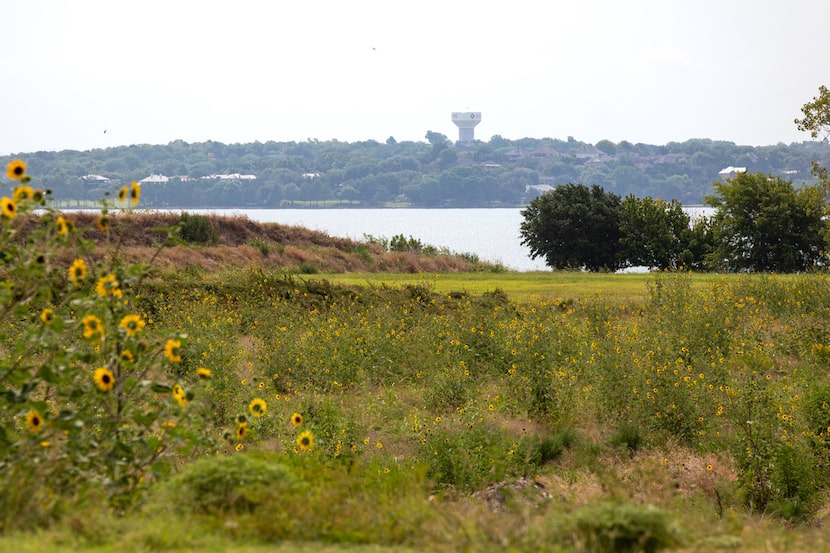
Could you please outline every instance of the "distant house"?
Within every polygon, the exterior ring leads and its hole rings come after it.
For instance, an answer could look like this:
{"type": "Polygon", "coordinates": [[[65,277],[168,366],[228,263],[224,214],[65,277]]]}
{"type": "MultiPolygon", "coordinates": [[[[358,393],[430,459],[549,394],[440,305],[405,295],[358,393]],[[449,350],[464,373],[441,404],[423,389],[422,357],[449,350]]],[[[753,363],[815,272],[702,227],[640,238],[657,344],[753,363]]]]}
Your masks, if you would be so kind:
{"type": "Polygon", "coordinates": [[[153,174],[140,180],[139,183],[143,185],[146,184],[160,184],[169,182],[169,177],[159,174],[153,174]]]}
{"type": "Polygon", "coordinates": [[[721,179],[732,178],[741,173],[746,173],[747,169],[746,167],[739,167],[729,166],[719,171],[718,175],[721,179]]]}
{"type": "Polygon", "coordinates": [[[99,175],[90,174],[80,177],[80,178],[87,183],[106,183],[110,181],[110,179],[106,177],[99,175]]]}
{"type": "Polygon", "coordinates": [[[256,175],[250,174],[243,174],[236,173],[232,174],[214,174],[201,177],[202,179],[213,180],[255,180],[257,179],[256,175]]]}

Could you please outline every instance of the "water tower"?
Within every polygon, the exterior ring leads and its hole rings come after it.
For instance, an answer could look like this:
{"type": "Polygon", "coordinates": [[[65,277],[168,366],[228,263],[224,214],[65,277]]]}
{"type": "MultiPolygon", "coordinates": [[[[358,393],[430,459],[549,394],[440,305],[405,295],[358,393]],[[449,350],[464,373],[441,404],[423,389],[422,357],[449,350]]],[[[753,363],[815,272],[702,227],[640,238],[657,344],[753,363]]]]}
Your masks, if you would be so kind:
{"type": "Polygon", "coordinates": [[[480,123],[481,119],[481,112],[452,112],[452,120],[455,125],[459,127],[459,142],[468,142],[474,140],[474,127],[480,123]]]}

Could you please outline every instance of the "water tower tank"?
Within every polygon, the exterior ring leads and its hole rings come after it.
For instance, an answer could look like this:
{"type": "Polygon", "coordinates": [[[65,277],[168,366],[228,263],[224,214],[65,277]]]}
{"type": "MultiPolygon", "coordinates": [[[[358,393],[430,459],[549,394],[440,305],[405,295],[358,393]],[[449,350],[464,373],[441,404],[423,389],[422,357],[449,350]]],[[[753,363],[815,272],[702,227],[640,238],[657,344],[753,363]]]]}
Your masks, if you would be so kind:
{"type": "Polygon", "coordinates": [[[452,112],[452,120],[455,125],[459,127],[459,141],[463,142],[474,141],[474,127],[480,123],[481,119],[481,112],[452,112]]]}

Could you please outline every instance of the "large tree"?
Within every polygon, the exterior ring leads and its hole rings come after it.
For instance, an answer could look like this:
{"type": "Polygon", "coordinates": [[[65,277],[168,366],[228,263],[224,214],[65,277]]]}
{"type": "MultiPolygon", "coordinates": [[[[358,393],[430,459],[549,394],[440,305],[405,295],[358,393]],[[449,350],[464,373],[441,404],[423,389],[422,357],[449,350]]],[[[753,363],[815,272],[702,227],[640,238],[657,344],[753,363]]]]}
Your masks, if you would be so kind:
{"type": "MultiPolygon", "coordinates": [[[[804,119],[794,119],[798,129],[802,131],[809,132],[812,138],[819,138],[823,141],[827,141],[830,136],[830,89],[823,85],[819,87],[819,95],[803,106],[801,110],[804,115],[804,119]]],[[[830,189],[830,177],[828,173],[827,167],[822,167],[818,162],[813,161],[813,174],[824,184],[825,188],[830,189]]]]}
{"type": "Polygon", "coordinates": [[[825,262],[827,224],[823,217],[825,210],[824,196],[820,187],[814,186],[795,189],[791,181],[760,173],[744,173],[726,181],[714,183],[715,195],[706,198],[706,203],[717,209],[711,221],[715,244],[711,260],[715,268],[734,271],[757,271],[790,272],[807,270],[825,262]]]}
{"type": "Polygon", "coordinates": [[[544,257],[547,265],[555,269],[582,268],[592,271],[615,270],[620,267],[617,255],[620,234],[621,200],[618,195],[605,192],[598,184],[591,187],[579,184],[566,184],[535,198],[521,213],[524,218],[520,230],[522,243],[530,248],[530,254],[533,259],[544,257]]]}
{"type": "Polygon", "coordinates": [[[670,202],[649,197],[639,198],[629,194],[622,202],[621,232],[619,257],[620,262],[636,266],[643,266],[665,270],[678,268],[687,258],[682,258],[684,251],[688,250],[691,237],[690,218],[683,210],[681,204],[675,200],[670,202]]]}

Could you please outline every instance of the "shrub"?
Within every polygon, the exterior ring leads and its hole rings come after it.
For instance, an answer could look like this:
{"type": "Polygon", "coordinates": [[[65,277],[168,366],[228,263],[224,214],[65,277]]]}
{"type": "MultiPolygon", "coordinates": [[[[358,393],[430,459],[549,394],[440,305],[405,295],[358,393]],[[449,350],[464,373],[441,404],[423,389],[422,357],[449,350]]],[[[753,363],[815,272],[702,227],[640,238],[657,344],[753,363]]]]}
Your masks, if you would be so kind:
{"type": "Polygon", "coordinates": [[[288,467],[268,457],[256,457],[244,454],[226,456],[206,457],[189,464],[169,482],[168,487],[180,509],[184,509],[193,513],[232,514],[253,512],[262,499],[261,495],[265,489],[269,495],[277,495],[282,492],[295,489],[302,484],[288,467]]]}
{"type": "Polygon", "coordinates": [[[197,214],[190,214],[186,212],[182,212],[180,216],[179,225],[179,235],[181,239],[189,243],[204,244],[215,244],[218,240],[218,234],[211,224],[210,220],[205,216],[197,214]]]}
{"type": "Polygon", "coordinates": [[[646,506],[608,502],[604,502],[583,509],[575,513],[572,521],[577,542],[584,544],[584,549],[598,553],[655,553],[664,549],[681,545],[679,533],[671,524],[667,513],[650,505],[646,506]]]}

